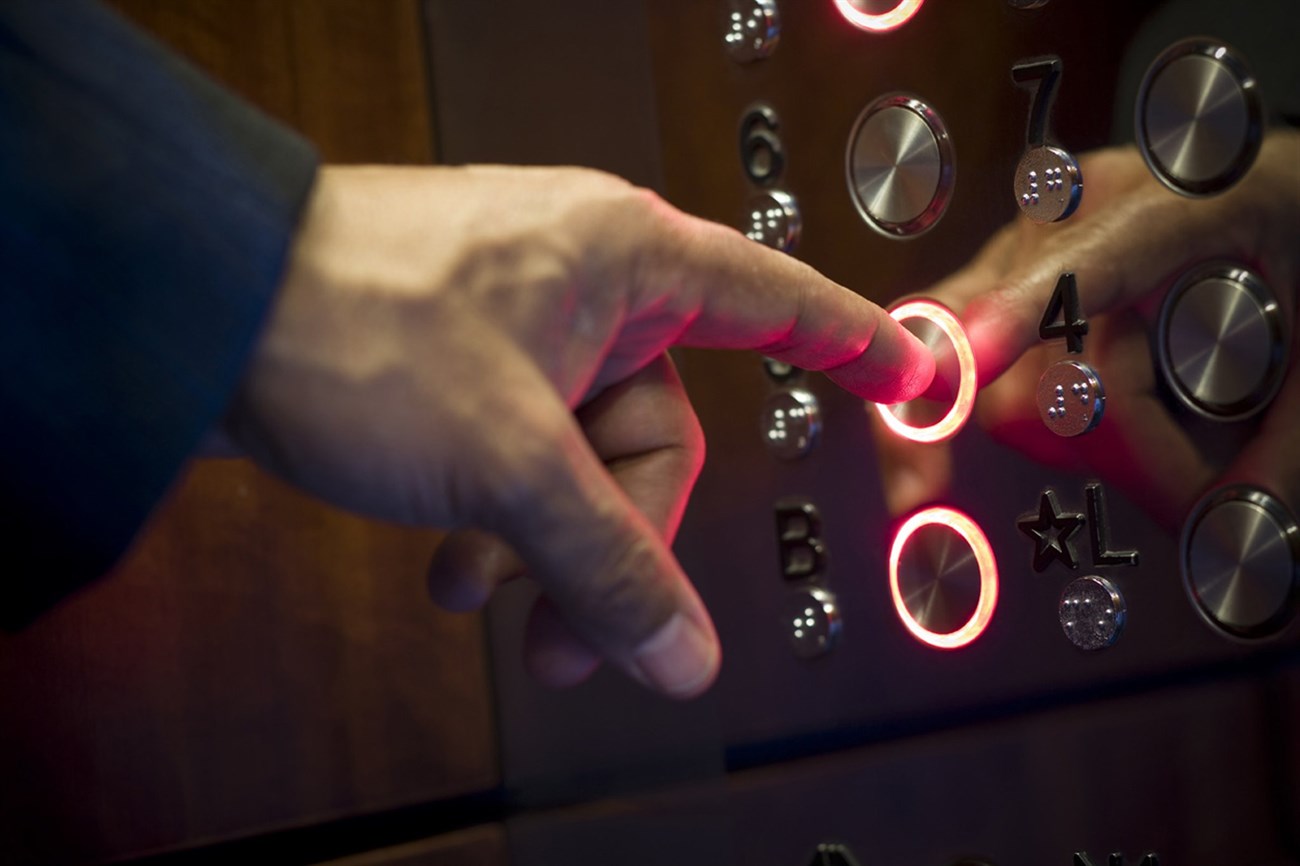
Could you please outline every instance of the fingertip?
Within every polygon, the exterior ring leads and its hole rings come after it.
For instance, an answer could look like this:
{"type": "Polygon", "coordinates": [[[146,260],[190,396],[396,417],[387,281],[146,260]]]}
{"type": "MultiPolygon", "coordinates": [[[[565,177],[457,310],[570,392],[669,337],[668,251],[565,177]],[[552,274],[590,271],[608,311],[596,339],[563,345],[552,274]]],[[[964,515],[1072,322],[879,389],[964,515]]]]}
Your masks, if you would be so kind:
{"type": "Polygon", "coordinates": [[[710,622],[701,623],[678,611],[650,637],[641,643],[633,652],[631,674],[641,682],[672,698],[685,699],[696,697],[708,690],[715,681],[720,670],[721,652],[719,642],[710,622]]]}
{"type": "Polygon", "coordinates": [[[936,375],[936,362],[933,354],[923,342],[892,318],[882,312],[875,332],[861,354],[853,360],[825,371],[830,378],[854,394],[876,403],[893,404],[907,401],[923,394],[930,386],[936,375]]]}

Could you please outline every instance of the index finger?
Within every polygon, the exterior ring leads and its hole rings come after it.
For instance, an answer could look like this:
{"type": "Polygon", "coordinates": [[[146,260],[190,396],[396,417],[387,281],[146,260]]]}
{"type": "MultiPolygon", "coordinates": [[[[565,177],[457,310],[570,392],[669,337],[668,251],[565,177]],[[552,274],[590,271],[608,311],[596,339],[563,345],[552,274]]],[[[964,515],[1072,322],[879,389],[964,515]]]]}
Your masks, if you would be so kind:
{"type": "Polygon", "coordinates": [[[803,368],[823,371],[843,387],[872,401],[889,403],[905,401],[922,393],[935,375],[932,352],[877,305],[829,279],[795,258],[760,245],[729,228],[673,211],[669,216],[664,245],[653,252],[649,266],[654,273],[654,284],[670,286],[687,308],[682,310],[685,325],[676,341],[682,345],[710,348],[752,349],[803,368]]]}

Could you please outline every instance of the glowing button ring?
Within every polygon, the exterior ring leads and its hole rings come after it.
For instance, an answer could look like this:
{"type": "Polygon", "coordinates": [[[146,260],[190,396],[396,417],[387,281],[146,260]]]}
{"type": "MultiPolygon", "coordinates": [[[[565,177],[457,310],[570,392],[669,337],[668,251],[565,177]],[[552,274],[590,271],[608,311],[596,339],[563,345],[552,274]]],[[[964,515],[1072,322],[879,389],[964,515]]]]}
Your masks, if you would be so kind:
{"type": "Polygon", "coordinates": [[[876,14],[869,13],[860,8],[863,0],[834,0],[836,6],[842,15],[852,24],[861,29],[874,32],[883,32],[897,28],[912,18],[925,0],[902,0],[893,8],[888,11],[876,14]]]}
{"type": "Polygon", "coordinates": [[[916,317],[926,319],[939,328],[952,344],[958,365],[958,386],[956,396],[951,407],[945,415],[933,424],[923,427],[909,425],[893,413],[889,405],[875,404],[884,422],[894,433],[910,440],[923,443],[940,442],[956,434],[970,417],[974,403],[976,387],[976,372],[974,355],[962,324],[947,307],[935,301],[918,300],[905,303],[892,310],[890,315],[899,322],[916,317]]]}
{"type": "Polygon", "coordinates": [[[963,513],[950,508],[937,506],[916,513],[905,522],[896,535],[890,554],[889,565],[890,590],[897,612],[904,625],[918,640],[940,649],[956,649],[968,645],[983,633],[992,619],[998,600],[999,583],[996,559],[988,539],[976,523],[963,513]],[[938,525],[956,532],[969,545],[975,557],[980,576],[980,591],[975,610],[967,622],[954,631],[946,633],[932,632],[919,623],[909,610],[900,588],[899,567],[902,554],[909,540],[919,529],[931,525],[938,525]]]}

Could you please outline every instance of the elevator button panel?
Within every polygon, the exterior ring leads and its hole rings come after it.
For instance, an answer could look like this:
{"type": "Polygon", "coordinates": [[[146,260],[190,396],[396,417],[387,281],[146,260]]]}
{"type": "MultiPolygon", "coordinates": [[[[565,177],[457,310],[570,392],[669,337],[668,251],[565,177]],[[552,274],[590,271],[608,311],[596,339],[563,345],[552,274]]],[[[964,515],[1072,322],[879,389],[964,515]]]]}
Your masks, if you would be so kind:
{"type": "Polygon", "coordinates": [[[887,237],[904,238],[918,235],[933,227],[946,210],[951,197],[955,174],[954,152],[948,133],[939,114],[922,100],[906,94],[890,94],[874,101],[861,112],[852,127],[846,153],[847,181],[854,206],[869,226],[887,237]]]}
{"type": "Polygon", "coordinates": [[[1258,154],[1262,136],[1262,107],[1257,85],[1243,58],[1231,47],[1217,40],[1194,38],[1173,44],[1152,63],[1141,84],[1135,107],[1135,126],[1139,149],[1153,174],[1169,188],[1189,196],[1211,195],[1230,187],[1245,174],[1258,154]]]}
{"type": "Polygon", "coordinates": [[[1278,299],[1260,277],[1246,268],[1224,263],[1210,263],[1193,268],[1178,279],[1164,300],[1156,334],[1158,363],[1175,397],[1196,413],[1215,420],[1232,421],[1245,419],[1266,407],[1280,388],[1287,366],[1289,338],[1278,299]]]}
{"type": "Polygon", "coordinates": [[[1196,505],[1186,523],[1182,538],[1181,568],[1184,587],[1196,610],[1211,627],[1232,637],[1247,639],[1268,637],[1285,627],[1294,617],[1300,598],[1300,531],[1291,512],[1270,493],[1247,485],[1231,485],[1211,492],[1196,505]]]}

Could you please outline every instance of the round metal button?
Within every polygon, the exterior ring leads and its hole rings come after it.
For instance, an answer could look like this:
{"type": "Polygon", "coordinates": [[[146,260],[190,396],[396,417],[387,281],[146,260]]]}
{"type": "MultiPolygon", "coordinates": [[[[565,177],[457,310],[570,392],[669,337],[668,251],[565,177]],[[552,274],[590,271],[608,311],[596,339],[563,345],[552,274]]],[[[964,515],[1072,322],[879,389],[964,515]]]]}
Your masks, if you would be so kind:
{"type": "Polygon", "coordinates": [[[1038,146],[1026,152],[1017,166],[1014,183],[1014,192],[1019,210],[1031,221],[1040,224],[1063,220],[1073,213],[1081,200],[1083,186],[1081,172],[1073,156],[1060,148],[1049,146],[1038,146]]]}
{"type": "Polygon", "coordinates": [[[1105,405],[1105,395],[1103,385],[1095,369],[1082,361],[1062,360],[1049,367],[1041,377],[1037,387],[1036,400],[1041,419],[1050,430],[1060,436],[1073,437],[1089,432],[1097,427],[1103,416],[1105,405]]]}
{"type": "Polygon", "coordinates": [[[797,658],[810,659],[827,654],[835,647],[842,629],[841,619],[834,594],[822,588],[813,588],[792,593],[785,603],[783,617],[790,646],[797,658]]]}
{"type": "Polygon", "coordinates": [[[772,394],[764,404],[761,424],[763,440],[773,454],[782,459],[791,460],[803,457],[812,450],[820,433],[821,423],[818,402],[813,394],[803,389],[793,389],[772,394]]]}
{"type": "Polygon", "coordinates": [[[946,507],[933,507],[917,513],[905,521],[895,537],[890,554],[890,587],[896,610],[905,627],[919,640],[937,648],[954,649],[967,645],[981,635],[989,623],[997,605],[998,587],[997,565],[991,547],[982,530],[966,515],[946,507]]]}
{"type": "Polygon", "coordinates": [[[1088,576],[1074,580],[1065,587],[1059,602],[1059,620],[1066,637],[1078,648],[1091,651],[1107,648],[1113,645],[1120,635],[1126,621],[1126,603],[1118,588],[1110,581],[1097,576],[1088,576]]]}
{"type": "Polygon", "coordinates": [[[1215,629],[1237,638],[1262,638],[1280,631],[1294,617],[1300,598],[1300,530],[1290,512],[1270,494],[1247,485],[1234,485],[1213,491],[1195,506],[1183,529],[1181,566],[1184,586],[1199,615],[1215,629]]]}
{"type": "Polygon", "coordinates": [[[845,19],[860,29],[872,32],[883,32],[897,28],[912,18],[923,4],[924,0],[833,0],[836,6],[845,19]]]}
{"type": "Polygon", "coordinates": [[[1163,52],[1148,69],[1137,95],[1135,124],[1139,148],[1148,166],[1161,182],[1183,195],[1207,195],[1222,191],[1237,181],[1250,168],[1259,150],[1262,132],[1262,107],[1254,78],[1243,59],[1231,47],[1214,40],[1195,38],[1178,42],[1163,52]]]}
{"type": "Polygon", "coordinates": [[[730,56],[739,63],[748,63],[765,58],[773,52],[779,39],[781,24],[776,0],[729,0],[727,7],[727,18],[724,44],[730,56]]]}
{"type": "Polygon", "coordinates": [[[1161,369],[1175,396],[1192,410],[1208,418],[1233,422],[1250,416],[1265,408],[1280,388],[1287,368],[1289,338],[1278,300],[1258,276],[1247,269],[1224,263],[1208,263],[1191,269],[1176,281],[1164,300],[1157,326],[1157,355],[1161,369]]]}
{"type": "Polygon", "coordinates": [[[925,103],[911,96],[895,94],[878,99],[863,110],[852,127],[846,153],[846,170],[850,195],[859,214],[874,229],[884,235],[897,238],[915,236],[932,227],[944,213],[951,197],[955,171],[952,145],[940,116],[925,103]]]}
{"type": "Polygon", "coordinates": [[[944,305],[928,299],[917,299],[891,309],[891,316],[921,340],[934,355],[936,370],[934,379],[924,395],[903,403],[890,405],[874,404],[883,422],[893,433],[913,441],[929,443],[942,441],[956,434],[964,425],[973,411],[977,381],[973,351],[960,320],[944,305]]]}
{"type": "Polygon", "coordinates": [[[797,244],[802,232],[802,218],[797,202],[791,194],[777,189],[754,195],[748,202],[741,228],[747,238],[782,252],[791,252],[797,244]]]}

